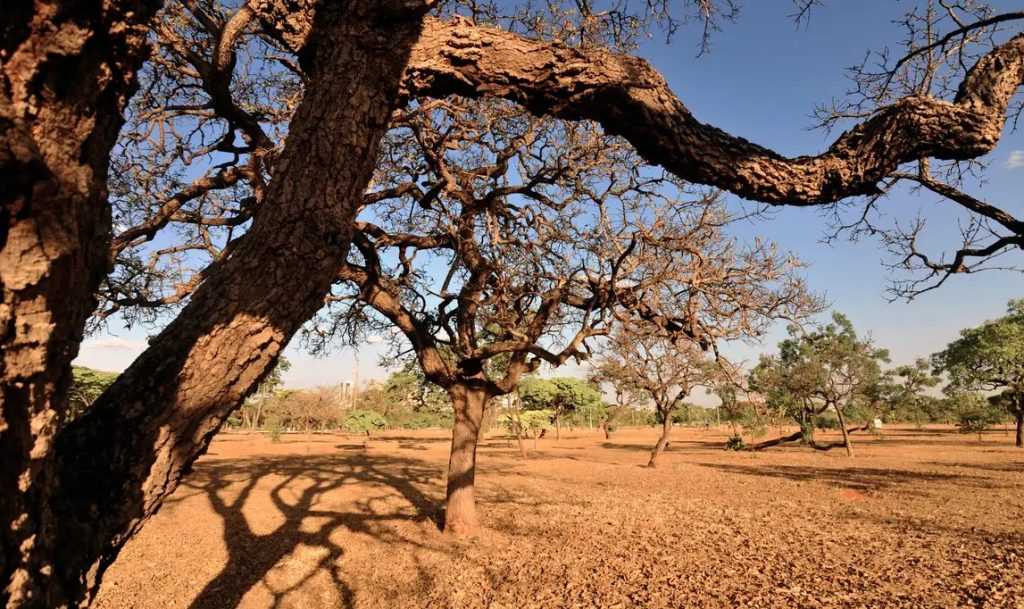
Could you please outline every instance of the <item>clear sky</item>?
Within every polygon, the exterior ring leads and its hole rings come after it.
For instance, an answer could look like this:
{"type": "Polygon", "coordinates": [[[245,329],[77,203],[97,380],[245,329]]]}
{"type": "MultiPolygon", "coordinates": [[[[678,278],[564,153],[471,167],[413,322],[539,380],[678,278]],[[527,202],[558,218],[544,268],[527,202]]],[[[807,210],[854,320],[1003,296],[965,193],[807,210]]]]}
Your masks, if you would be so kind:
{"type": "MultiPolygon", "coordinates": [[[[696,58],[697,32],[683,29],[669,46],[657,37],[639,51],[665,75],[673,89],[698,119],[787,155],[815,154],[825,149],[835,136],[809,129],[814,105],[843,95],[849,86],[843,68],[859,63],[867,50],[898,46],[901,33],[892,22],[909,3],[833,0],[814,13],[808,27],[796,28],[788,16],[792,5],[788,0],[762,1],[746,0],[737,23],[728,24],[713,39],[712,52],[696,58]]],[[[811,289],[824,294],[832,305],[848,315],[860,331],[870,333],[880,345],[890,349],[894,363],[904,363],[936,351],[954,337],[960,329],[1000,315],[1009,299],[1024,297],[1024,275],[1000,271],[952,278],[945,286],[908,303],[886,301],[887,270],[880,264],[885,254],[877,242],[821,244],[828,222],[815,210],[789,208],[778,212],[774,219],[749,227],[749,234],[767,235],[811,264],[806,274],[811,289]]],[[[990,165],[985,186],[972,193],[1004,207],[1019,217],[1024,215],[1024,133],[1007,130],[998,148],[986,158],[990,165]]],[[[109,370],[122,370],[144,348],[146,334],[156,332],[142,328],[123,330],[115,320],[106,333],[87,339],[76,363],[109,370]]],[[[955,243],[957,214],[954,206],[933,196],[901,194],[887,199],[883,208],[895,218],[911,218],[926,209],[933,238],[924,244],[955,243]]],[[[287,354],[294,367],[285,375],[286,384],[296,387],[332,384],[353,378],[355,359],[352,352],[338,352],[322,359],[312,358],[293,346],[287,354]]],[[[380,345],[366,345],[359,353],[359,379],[381,378],[388,373],[378,366],[380,345]]],[[[759,351],[772,350],[785,331],[780,325],[760,346],[732,346],[727,351],[740,359],[752,359],[759,351]]],[[[1020,10],[1016,2],[995,2],[996,10],[1020,10]]],[[[1024,266],[1024,255],[1017,253],[1013,261],[1024,266]]]]}

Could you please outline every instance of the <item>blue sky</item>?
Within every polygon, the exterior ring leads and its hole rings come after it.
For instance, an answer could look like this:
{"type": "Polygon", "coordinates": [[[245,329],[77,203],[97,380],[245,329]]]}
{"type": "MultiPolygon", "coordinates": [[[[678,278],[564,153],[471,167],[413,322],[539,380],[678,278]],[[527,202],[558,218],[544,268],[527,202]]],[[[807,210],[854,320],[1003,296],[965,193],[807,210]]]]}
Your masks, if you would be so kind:
{"type": "MultiPolygon", "coordinates": [[[[815,12],[808,27],[796,28],[788,15],[792,4],[784,0],[769,2],[747,0],[737,23],[728,24],[714,38],[711,53],[696,58],[697,32],[684,28],[668,46],[657,35],[638,52],[664,73],[673,89],[698,119],[787,155],[815,154],[825,149],[835,136],[808,129],[815,105],[843,95],[849,86],[843,69],[860,61],[867,50],[898,45],[901,33],[891,21],[910,3],[833,1],[815,12]]],[[[749,227],[749,234],[765,235],[811,264],[806,274],[810,288],[825,295],[835,308],[847,314],[861,332],[870,332],[879,344],[890,349],[895,364],[937,351],[962,329],[1001,314],[1010,298],[1024,297],[1024,275],[1002,272],[954,277],[945,286],[909,302],[888,303],[885,292],[889,272],[880,264],[885,254],[877,242],[821,244],[828,222],[815,210],[790,208],[779,211],[772,220],[749,227]]],[[[973,193],[1024,216],[1024,132],[1007,131],[997,149],[987,159],[990,163],[986,185],[973,193]]],[[[146,329],[122,330],[115,321],[106,333],[87,339],[76,363],[111,370],[122,370],[145,346],[146,329]]],[[[284,379],[291,387],[330,384],[352,379],[355,360],[351,352],[339,352],[324,358],[313,358],[292,347],[287,354],[294,366],[284,379]]],[[[956,207],[933,196],[901,194],[888,198],[883,208],[894,218],[912,218],[920,210],[927,211],[933,246],[956,234],[956,207]]],[[[381,378],[387,373],[378,366],[380,345],[366,345],[359,354],[359,379],[381,378]]],[[[748,360],[761,351],[772,350],[785,331],[781,325],[758,346],[736,345],[726,350],[735,357],[748,360]]],[[[1020,10],[1014,2],[996,2],[996,10],[1020,10]]],[[[1016,253],[1014,261],[1024,265],[1024,255],[1016,253]]]]}

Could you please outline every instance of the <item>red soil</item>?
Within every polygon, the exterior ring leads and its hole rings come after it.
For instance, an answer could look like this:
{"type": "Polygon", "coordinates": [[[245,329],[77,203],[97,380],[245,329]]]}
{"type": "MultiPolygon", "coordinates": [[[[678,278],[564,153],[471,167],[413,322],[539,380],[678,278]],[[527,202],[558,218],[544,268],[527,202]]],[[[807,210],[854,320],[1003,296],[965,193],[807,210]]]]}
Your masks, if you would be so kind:
{"type": "Polygon", "coordinates": [[[529,460],[519,460],[516,448],[500,436],[487,439],[479,451],[478,502],[485,529],[477,539],[455,540],[439,533],[436,524],[443,495],[448,442],[444,432],[395,432],[374,440],[366,451],[360,439],[338,435],[288,436],[277,444],[259,435],[222,434],[183,485],[109,570],[95,606],[100,609],[147,608],[513,608],[960,607],[1024,609],[1024,455],[1001,430],[982,440],[945,429],[887,429],[884,439],[861,437],[855,459],[793,446],[754,454],[722,451],[726,431],[677,430],[658,470],[644,469],[654,430],[622,430],[608,442],[597,432],[564,433],[561,442],[545,438],[529,460]]]}

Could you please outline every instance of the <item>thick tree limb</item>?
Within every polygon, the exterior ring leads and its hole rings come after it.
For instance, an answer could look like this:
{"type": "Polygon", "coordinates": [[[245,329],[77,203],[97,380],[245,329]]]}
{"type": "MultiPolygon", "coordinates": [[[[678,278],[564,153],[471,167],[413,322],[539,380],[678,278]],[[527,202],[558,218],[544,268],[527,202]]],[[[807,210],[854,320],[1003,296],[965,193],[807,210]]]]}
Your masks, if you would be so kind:
{"type": "Polygon", "coordinates": [[[789,158],[698,121],[670,89],[662,76],[644,60],[596,50],[578,50],[554,43],[532,40],[498,29],[474,25],[463,20],[445,22],[430,19],[415,50],[403,83],[407,94],[421,96],[499,96],[519,102],[533,112],[565,118],[596,120],[609,132],[626,137],[649,162],[660,164],[685,180],[720,187],[743,197],[773,204],[814,205],[877,192],[876,183],[904,163],[921,158],[970,159],[991,151],[999,140],[1007,106],[1024,79],[1024,33],[989,52],[968,72],[953,103],[928,97],[908,97],[880,110],[860,125],[843,134],[821,155],[789,158]]]}

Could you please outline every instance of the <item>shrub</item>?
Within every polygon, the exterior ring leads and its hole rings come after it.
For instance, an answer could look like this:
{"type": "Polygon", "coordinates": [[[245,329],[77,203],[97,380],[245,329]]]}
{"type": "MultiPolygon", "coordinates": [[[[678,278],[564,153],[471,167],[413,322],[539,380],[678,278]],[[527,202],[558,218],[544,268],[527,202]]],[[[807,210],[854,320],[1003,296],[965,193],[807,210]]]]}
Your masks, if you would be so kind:
{"type": "Polygon", "coordinates": [[[270,417],[266,423],[266,433],[272,442],[279,442],[281,438],[284,428],[283,423],[279,417],[270,417]]]}
{"type": "Polygon", "coordinates": [[[992,425],[999,422],[999,417],[995,416],[991,410],[985,409],[979,409],[965,411],[960,413],[956,425],[961,433],[976,433],[980,435],[992,425]]]}
{"type": "Polygon", "coordinates": [[[727,441],[725,446],[726,450],[735,451],[741,451],[746,449],[746,444],[742,436],[738,435],[732,435],[727,441]]]}
{"type": "Polygon", "coordinates": [[[372,431],[384,428],[387,424],[387,420],[379,413],[375,411],[362,409],[356,409],[346,413],[342,422],[342,428],[351,433],[358,433],[370,435],[372,431]]]}

